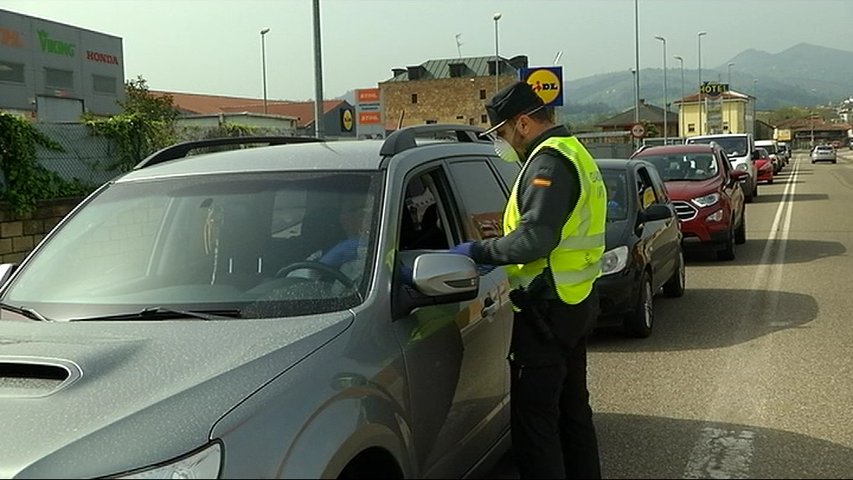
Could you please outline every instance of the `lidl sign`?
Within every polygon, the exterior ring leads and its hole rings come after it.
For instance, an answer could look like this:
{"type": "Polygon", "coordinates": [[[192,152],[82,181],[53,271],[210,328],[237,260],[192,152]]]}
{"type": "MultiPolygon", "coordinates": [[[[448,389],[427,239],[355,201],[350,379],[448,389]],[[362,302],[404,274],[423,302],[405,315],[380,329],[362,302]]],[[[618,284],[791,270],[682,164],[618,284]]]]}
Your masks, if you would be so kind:
{"type": "Polygon", "coordinates": [[[520,72],[521,80],[531,85],[533,89],[542,99],[546,106],[552,107],[563,105],[563,90],[562,67],[558,66],[550,67],[535,67],[523,69],[520,72]]]}

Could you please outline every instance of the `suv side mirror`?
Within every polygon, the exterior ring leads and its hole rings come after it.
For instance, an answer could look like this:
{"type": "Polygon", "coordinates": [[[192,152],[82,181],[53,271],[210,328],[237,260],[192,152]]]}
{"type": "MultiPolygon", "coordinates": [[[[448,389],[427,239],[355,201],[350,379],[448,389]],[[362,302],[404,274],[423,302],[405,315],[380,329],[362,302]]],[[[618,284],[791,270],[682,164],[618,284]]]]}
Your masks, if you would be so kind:
{"type": "Polygon", "coordinates": [[[640,223],[644,222],[661,220],[665,220],[673,217],[674,214],[670,207],[664,204],[652,204],[647,207],[645,211],[640,213],[640,223]]]}
{"type": "Polygon", "coordinates": [[[743,182],[747,180],[748,176],[747,172],[740,170],[735,169],[731,171],[730,176],[733,182],[743,182]]]}
{"type": "Polygon", "coordinates": [[[394,318],[399,318],[409,314],[416,308],[425,306],[467,301],[477,298],[479,287],[479,275],[474,261],[464,255],[449,253],[422,252],[410,251],[403,253],[405,257],[415,255],[412,272],[411,285],[399,285],[392,300],[393,304],[394,318]]]}
{"type": "Polygon", "coordinates": [[[757,150],[753,150],[751,155],[751,159],[753,160],[757,160],[760,159],[760,155],[758,151],[757,150]]]}

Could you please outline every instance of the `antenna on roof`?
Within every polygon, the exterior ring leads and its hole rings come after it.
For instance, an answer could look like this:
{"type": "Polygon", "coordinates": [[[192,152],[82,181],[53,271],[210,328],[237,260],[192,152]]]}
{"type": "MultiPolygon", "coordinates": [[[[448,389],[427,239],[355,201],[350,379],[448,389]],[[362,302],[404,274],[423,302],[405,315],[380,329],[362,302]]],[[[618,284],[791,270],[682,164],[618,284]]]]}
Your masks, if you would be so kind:
{"type": "Polygon", "coordinates": [[[461,60],[462,55],[461,54],[461,46],[463,43],[461,40],[461,33],[456,33],[455,36],[458,54],[458,55],[461,60]]]}
{"type": "Polygon", "coordinates": [[[555,58],[553,62],[553,65],[557,65],[557,63],[559,60],[562,54],[562,51],[558,51],[555,58]]]}

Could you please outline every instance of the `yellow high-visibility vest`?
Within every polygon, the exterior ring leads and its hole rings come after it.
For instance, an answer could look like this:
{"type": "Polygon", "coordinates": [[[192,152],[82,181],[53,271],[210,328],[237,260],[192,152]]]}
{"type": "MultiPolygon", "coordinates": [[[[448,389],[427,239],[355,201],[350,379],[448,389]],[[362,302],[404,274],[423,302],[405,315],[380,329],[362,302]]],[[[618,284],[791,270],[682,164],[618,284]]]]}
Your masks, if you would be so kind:
{"type": "MultiPolygon", "coordinates": [[[[530,155],[530,159],[543,148],[553,148],[574,165],[579,175],[581,191],[576,206],[561,229],[561,242],[546,258],[541,258],[527,264],[507,265],[506,270],[513,288],[521,286],[525,287],[549,265],[559,298],[567,304],[578,304],[588,296],[592,289],[594,281],[601,275],[601,258],[605,249],[606,191],[598,166],[584,146],[574,137],[552,137],[539,144],[530,155]]],[[[516,229],[520,218],[518,203],[518,189],[524,173],[524,168],[517,178],[504,213],[503,224],[506,235],[516,229]]],[[[526,188],[542,188],[531,185],[526,188]]]]}

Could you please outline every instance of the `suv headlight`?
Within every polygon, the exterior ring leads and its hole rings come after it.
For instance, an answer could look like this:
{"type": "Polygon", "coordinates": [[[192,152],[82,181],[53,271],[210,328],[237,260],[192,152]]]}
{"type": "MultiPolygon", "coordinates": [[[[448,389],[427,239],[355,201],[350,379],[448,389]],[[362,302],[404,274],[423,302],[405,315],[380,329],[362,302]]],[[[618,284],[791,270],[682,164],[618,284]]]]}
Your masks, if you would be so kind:
{"type": "Polygon", "coordinates": [[[708,207],[713,205],[717,203],[720,199],[720,195],[717,193],[713,193],[704,196],[693,198],[691,201],[695,204],[700,207],[708,207]]]}
{"type": "Polygon", "coordinates": [[[625,268],[627,264],[629,250],[627,246],[621,246],[605,252],[602,258],[602,275],[607,275],[619,272],[625,268]]]}
{"type": "Polygon", "coordinates": [[[167,464],[138,470],[120,475],[116,478],[129,479],[159,479],[182,478],[218,478],[221,464],[221,455],[222,451],[220,443],[214,443],[204,448],[172,461],[167,464]]]}
{"type": "Polygon", "coordinates": [[[749,170],[749,169],[746,163],[741,163],[737,165],[736,166],[735,168],[739,170],[745,171],[745,172],[749,170]]]}

